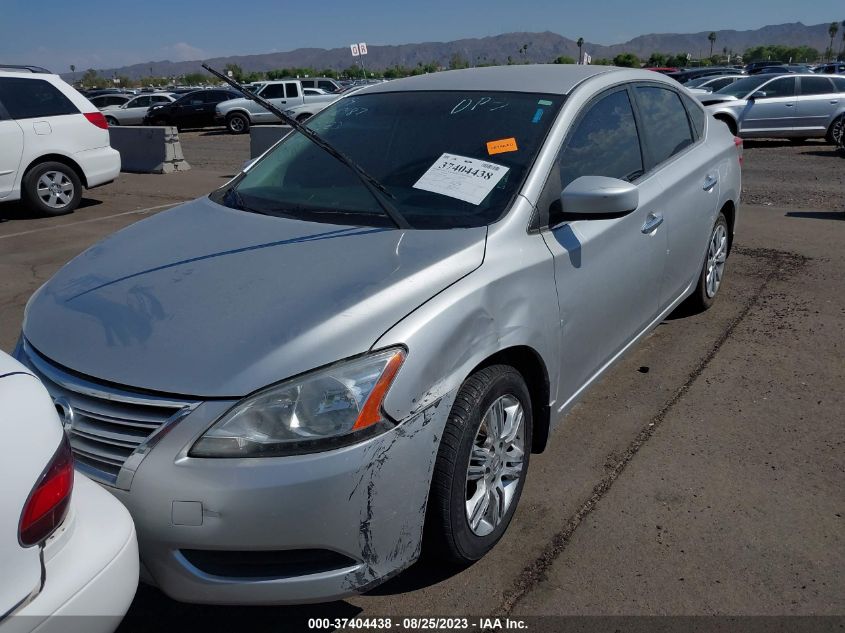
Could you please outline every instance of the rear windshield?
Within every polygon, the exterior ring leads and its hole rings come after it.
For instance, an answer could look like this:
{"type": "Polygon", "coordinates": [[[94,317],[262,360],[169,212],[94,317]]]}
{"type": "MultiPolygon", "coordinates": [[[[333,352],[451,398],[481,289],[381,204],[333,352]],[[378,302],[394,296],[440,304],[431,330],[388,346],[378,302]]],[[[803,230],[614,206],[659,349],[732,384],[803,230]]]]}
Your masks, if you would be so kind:
{"type": "MultiPolygon", "coordinates": [[[[496,221],[506,212],[528,172],[565,97],[560,95],[496,92],[441,92],[385,93],[351,96],[334,103],[310,120],[308,126],[350,158],[388,189],[392,202],[413,228],[434,229],[482,226],[496,221]]],[[[274,215],[341,224],[384,226],[390,224],[376,200],[351,169],[298,133],[292,134],[246,173],[236,186],[236,195],[220,193],[215,199],[230,207],[274,215]]]]}

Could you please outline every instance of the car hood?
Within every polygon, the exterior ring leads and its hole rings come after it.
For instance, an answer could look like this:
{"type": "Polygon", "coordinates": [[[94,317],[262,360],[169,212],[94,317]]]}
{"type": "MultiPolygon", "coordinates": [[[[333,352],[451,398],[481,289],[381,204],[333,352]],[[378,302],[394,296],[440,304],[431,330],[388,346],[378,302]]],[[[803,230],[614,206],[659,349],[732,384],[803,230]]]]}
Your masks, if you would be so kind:
{"type": "Polygon", "coordinates": [[[37,351],[59,365],[94,378],[136,388],[199,397],[238,397],[290,376],[367,351],[382,334],[422,303],[482,264],[487,227],[433,231],[340,226],[266,216],[231,209],[202,198],[137,223],[95,245],[65,266],[32,297],[25,312],[24,336],[37,351]]]}

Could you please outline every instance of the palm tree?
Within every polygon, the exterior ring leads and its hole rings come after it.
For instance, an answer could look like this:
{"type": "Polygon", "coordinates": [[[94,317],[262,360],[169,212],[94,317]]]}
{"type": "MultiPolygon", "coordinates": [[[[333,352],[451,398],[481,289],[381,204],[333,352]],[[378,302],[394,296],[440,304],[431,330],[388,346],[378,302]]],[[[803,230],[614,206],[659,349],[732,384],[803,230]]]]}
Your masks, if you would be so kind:
{"type": "Polygon", "coordinates": [[[584,43],[584,39],[581,37],[579,37],[576,43],[579,49],[579,53],[578,64],[582,64],[583,62],[582,48],[584,43]]]}
{"type": "Polygon", "coordinates": [[[72,76],[72,79],[76,68],[74,64],[70,64],[69,68],[70,68],[72,76]]]}
{"type": "Polygon", "coordinates": [[[832,22],[829,27],[828,32],[830,36],[829,58],[829,62],[832,58],[833,54],[833,43],[837,33],[839,29],[839,22],[832,22]]]}
{"type": "Polygon", "coordinates": [[[845,52],[845,20],[843,20],[841,24],[843,28],[842,39],[842,45],[840,49],[840,58],[845,52]]]}
{"type": "Polygon", "coordinates": [[[712,59],[713,53],[713,47],[717,38],[717,37],[715,32],[710,32],[707,39],[709,40],[710,44],[710,56],[712,59]]]}

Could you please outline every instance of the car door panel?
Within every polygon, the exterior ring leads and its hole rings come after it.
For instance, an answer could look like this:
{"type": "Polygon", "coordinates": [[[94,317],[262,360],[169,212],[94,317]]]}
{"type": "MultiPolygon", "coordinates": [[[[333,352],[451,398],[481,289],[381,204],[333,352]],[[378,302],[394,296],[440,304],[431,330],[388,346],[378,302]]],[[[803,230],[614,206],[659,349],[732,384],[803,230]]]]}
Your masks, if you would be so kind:
{"type": "Polygon", "coordinates": [[[740,114],[739,129],[743,136],[763,136],[775,132],[780,133],[791,132],[796,124],[797,116],[797,99],[795,91],[795,77],[781,77],[761,86],[759,90],[767,94],[768,96],[749,98],[746,106],[740,114]],[[783,84],[788,86],[787,82],[791,82],[792,89],[782,89],[783,84]]]}
{"type": "Polygon", "coordinates": [[[649,177],[638,183],[640,205],[635,211],[621,218],[610,219],[580,220],[561,224],[543,233],[546,243],[554,258],[555,276],[561,315],[561,365],[559,393],[562,408],[567,406],[597,374],[633,341],[656,317],[663,273],[666,247],[666,232],[662,224],[644,233],[644,226],[662,213],[660,206],[662,184],[657,177],[649,177]]]}
{"type": "Polygon", "coordinates": [[[14,185],[20,165],[23,149],[23,132],[20,126],[16,121],[8,119],[0,119],[0,199],[8,196],[14,185]]]}
{"type": "Polygon", "coordinates": [[[820,76],[810,78],[800,77],[799,95],[797,99],[797,118],[795,126],[795,131],[807,132],[817,136],[825,133],[839,107],[840,97],[836,93],[832,82],[826,77],[820,76]]]}
{"type": "Polygon", "coordinates": [[[561,315],[561,368],[557,394],[563,410],[584,389],[588,383],[653,321],[657,312],[666,248],[666,230],[660,224],[661,208],[657,205],[663,185],[657,178],[648,176],[635,180],[639,191],[639,207],[622,217],[568,220],[560,202],[560,191],[578,177],[590,175],[634,179],[642,172],[643,161],[630,97],[626,87],[604,93],[585,106],[564,142],[557,166],[552,169],[541,204],[548,209],[550,227],[541,233],[553,257],[556,287],[561,315]]]}

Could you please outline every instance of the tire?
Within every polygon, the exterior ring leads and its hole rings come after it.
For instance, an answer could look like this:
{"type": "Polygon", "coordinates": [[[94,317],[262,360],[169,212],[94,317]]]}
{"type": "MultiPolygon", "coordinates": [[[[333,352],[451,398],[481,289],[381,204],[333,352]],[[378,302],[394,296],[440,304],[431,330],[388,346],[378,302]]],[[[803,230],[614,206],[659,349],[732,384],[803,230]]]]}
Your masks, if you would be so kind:
{"type": "Polygon", "coordinates": [[[110,127],[115,127],[120,125],[119,121],[113,117],[107,116],[105,117],[106,121],[110,127]]]}
{"type": "Polygon", "coordinates": [[[845,115],[841,115],[832,123],[826,135],[827,142],[838,145],[845,145],[845,115]]]}
{"type": "Polygon", "coordinates": [[[24,202],[32,211],[45,216],[57,216],[73,212],[79,204],[82,194],[82,184],[76,172],[70,167],[63,163],[49,161],[38,164],[28,171],[24,176],[22,182],[22,197],[24,202]]]}
{"type": "Polygon", "coordinates": [[[478,560],[494,547],[506,530],[517,507],[529,466],[533,414],[528,389],[521,374],[508,365],[494,365],[480,370],[469,377],[461,387],[451,410],[438,451],[429,498],[426,525],[426,545],[442,558],[454,563],[465,564],[478,560]],[[476,513],[477,520],[470,521],[470,508],[482,511],[476,513]],[[494,410],[504,417],[504,424],[498,424],[494,410]],[[491,442],[493,435],[506,439],[502,442],[491,442]]]}
{"type": "Polygon", "coordinates": [[[711,231],[706,255],[695,291],[684,303],[689,312],[696,313],[705,311],[711,307],[715,301],[724,276],[729,245],[730,243],[729,228],[724,214],[720,213],[711,231]],[[713,269],[712,273],[718,273],[717,278],[708,277],[712,263],[721,261],[721,266],[713,269]]]}
{"type": "Polygon", "coordinates": [[[229,132],[233,134],[239,134],[248,133],[250,126],[250,122],[247,116],[240,113],[231,113],[226,118],[226,126],[229,132]]]}

